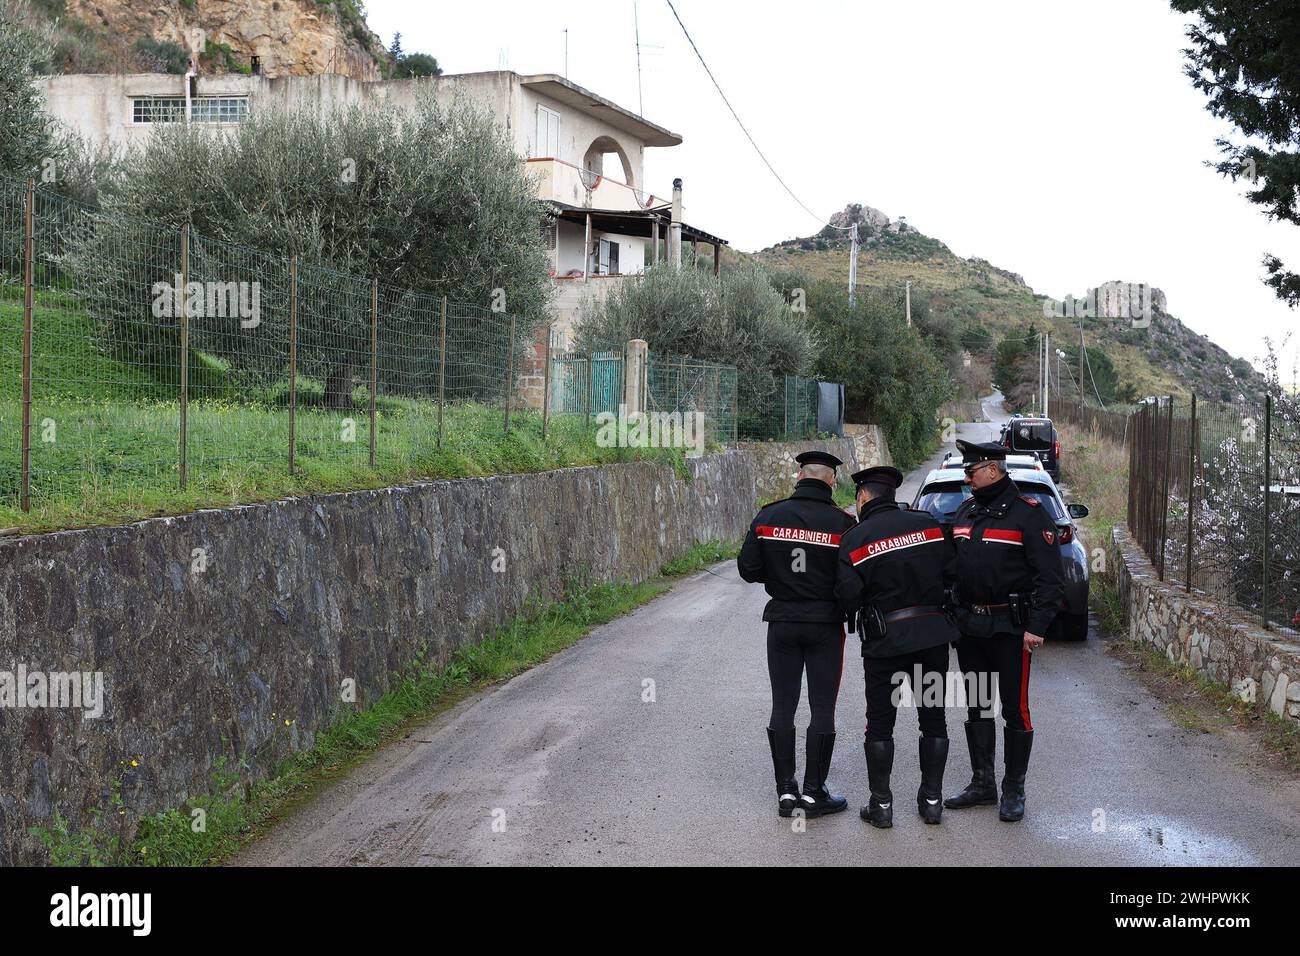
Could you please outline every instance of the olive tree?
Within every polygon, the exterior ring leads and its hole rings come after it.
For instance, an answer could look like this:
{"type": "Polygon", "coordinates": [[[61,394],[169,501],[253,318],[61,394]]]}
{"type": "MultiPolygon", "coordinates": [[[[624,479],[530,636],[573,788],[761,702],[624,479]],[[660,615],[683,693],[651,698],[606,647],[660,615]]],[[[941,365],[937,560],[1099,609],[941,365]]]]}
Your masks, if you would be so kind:
{"type": "MultiPolygon", "coordinates": [[[[127,151],[113,172],[93,187],[100,208],[93,229],[80,230],[68,260],[110,348],[165,370],[174,368],[174,324],[158,314],[156,289],[178,271],[177,239],[181,225],[191,225],[191,278],[221,282],[259,282],[261,309],[254,345],[237,322],[207,329],[198,346],[228,363],[234,373],[276,374],[284,368],[287,335],[288,257],[300,260],[299,361],[304,373],[328,379],[327,396],[335,406],[350,402],[352,371],[368,364],[370,278],[378,279],[383,290],[383,337],[394,342],[429,333],[434,296],[480,308],[486,322],[507,320],[487,312],[491,306],[515,314],[520,337],[544,314],[549,288],[541,229],[543,214],[513,147],[489,115],[458,101],[444,103],[427,94],[410,110],[370,103],[331,111],[265,111],[231,131],[214,131],[201,125],[159,124],[145,144],[127,151]]],[[[400,373],[392,363],[381,363],[380,380],[400,373]]]]}
{"type": "Polygon", "coordinates": [[[16,179],[26,178],[37,173],[45,160],[53,157],[51,121],[41,112],[41,96],[35,82],[38,69],[48,56],[50,48],[45,38],[31,25],[25,4],[4,0],[0,0],[0,175],[16,179]]]}

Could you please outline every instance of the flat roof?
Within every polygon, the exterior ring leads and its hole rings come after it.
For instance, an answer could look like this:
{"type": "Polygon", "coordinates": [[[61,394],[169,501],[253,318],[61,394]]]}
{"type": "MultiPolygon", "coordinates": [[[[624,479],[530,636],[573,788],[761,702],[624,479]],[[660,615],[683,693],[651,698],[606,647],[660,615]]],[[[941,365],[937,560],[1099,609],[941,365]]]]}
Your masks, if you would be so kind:
{"type": "Polygon", "coordinates": [[[664,147],[680,145],[683,141],[682,136],[652,122],[556,74],[537,74],[518,77],[521,85],[552,99],[599,118],[645,142],[647,146],[664,147]]]}
{"type": "MultiPolygon", "coordinates": [[[[671,206],[659,206],[640,211],[632,210],[607,210],[578,207],[556,201],[547,201],[558,217],[577,222],[584,222],[587,214],[591,214],[594,227],[603,231],[648,238],[653,237],[652,222],[657,218],[661,224],[661,235],[666,236],[671,223],[671,206]]],[[[682,239],[729,246],[729,241],[682,222],[682,239]]]]}

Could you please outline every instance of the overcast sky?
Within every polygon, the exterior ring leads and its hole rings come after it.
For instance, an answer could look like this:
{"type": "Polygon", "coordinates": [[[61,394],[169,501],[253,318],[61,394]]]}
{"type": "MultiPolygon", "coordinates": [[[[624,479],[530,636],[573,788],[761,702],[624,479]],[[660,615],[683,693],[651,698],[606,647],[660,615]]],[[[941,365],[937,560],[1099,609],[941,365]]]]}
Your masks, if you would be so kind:
{"type": "MultiPolygon", "coordinates": [[[[888,2],[673,0],[687,28],[753,137],[800,200],[823,218],[852,201],[874,206],[945,242],[960,256],[979,256],[1022,275],[1035,290],[1058,298],[1111,279],[1150,283],[1166,291],[1170,312],[1233,353],[1254,361],[1263,354],[1265,336],[1281,341],[1298,319],[1260,282],[1266,249],[1300,269],[1300,228],[1267,221],[1234,185],[1203,165],[1229,127],[1211,116],[1183,73],[1183,19],[1158,0],[996,0],[892,0],[888,2]]],[[[748,252],[819,229],[765,168],[712,87],[664,0],[638,0],[645,117],[684,136],[681,147],[647,150],[645,188],[664,196],[676,175],[684,178],[688,221],[748,252]]],[[[368,0],[369,24],[388,44],[399,29],[406,52],[431,52],[448,73],[509,68],[521,73],[564,72],[567,26],[569,79],[636,112],[639,108],[633,0],[590,2],[495,0],[456,3],[368,0]]],[[[1297,343],[1286,349],[1288,381],[1297,343]]]]}

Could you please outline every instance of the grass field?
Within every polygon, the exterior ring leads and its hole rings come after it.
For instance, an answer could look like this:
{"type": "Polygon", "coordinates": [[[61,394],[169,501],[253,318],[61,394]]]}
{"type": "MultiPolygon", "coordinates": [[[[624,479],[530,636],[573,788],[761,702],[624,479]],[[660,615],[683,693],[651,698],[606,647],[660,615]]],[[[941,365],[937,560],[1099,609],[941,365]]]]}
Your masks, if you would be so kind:
{"type": "MultiPolygon", "coordinates": [[[[437,445],[437,404],[382,395],[377,399],[376,468],[369,467],[370,427],[367,390],[357,388],[351,410],[300,407],[297,417],[296,470],[288,473],[289,419],[283,382],[250,394],[250,401],[236,401],[223,364],[199,352],[191,362],[191,379],[199,383],[188,409],[188,488],[179,488],[179,404],[176,387],[157,376],[104,354],[86,314],[67,296],[41,292],[34,308],[34,361],[31,421],[31,511],[20,511],[22,311],[19,286],[0,284],[0,526],[35,531],[125,522],[145,517],[315,493],[379,487],[419,479],[530,472],[651,457],[682,467],[681,450],[598,448],[594,430],[577,417],[554,418],[543,442],[540,413],[515,411],[506,435],[501,406],[465,403],[445,407],[443,447],[437,445]]],[[[320,383],[300,377],[299,390],[305,401],[322,391],[320,383]]]]}

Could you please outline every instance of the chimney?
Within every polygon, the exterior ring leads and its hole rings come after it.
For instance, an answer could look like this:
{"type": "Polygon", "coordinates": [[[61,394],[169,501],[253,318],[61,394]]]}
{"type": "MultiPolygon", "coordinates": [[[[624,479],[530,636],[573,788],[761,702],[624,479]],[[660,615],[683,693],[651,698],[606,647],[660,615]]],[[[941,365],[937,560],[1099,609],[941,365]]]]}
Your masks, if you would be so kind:
{"type": "Polygon", "coordinates": [[[679,177],[673,180],[673,187],[670,230],[670,260],[675,268],[680,270],[682,262],[682,181],[679,177]]]}

